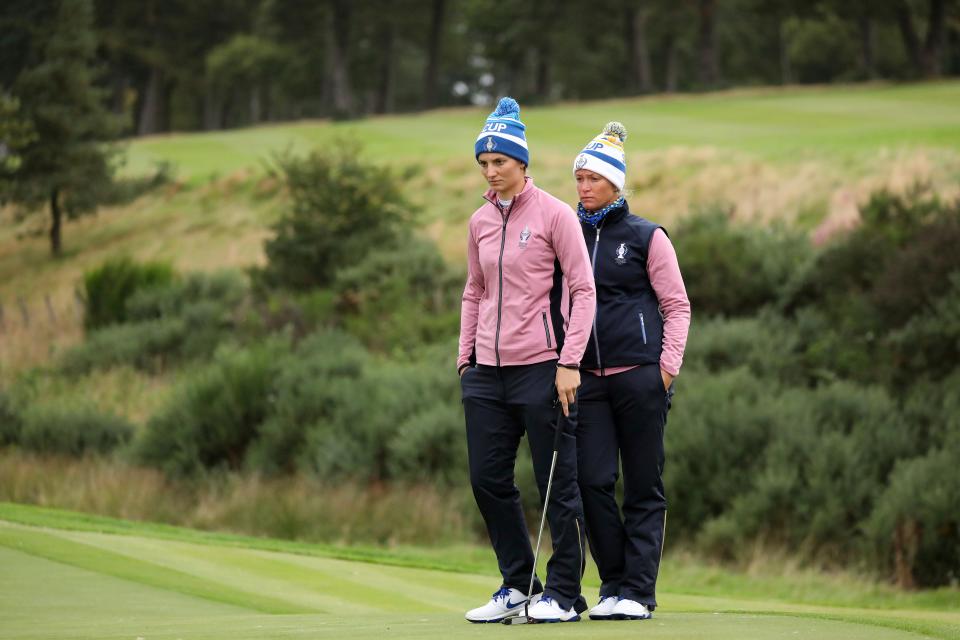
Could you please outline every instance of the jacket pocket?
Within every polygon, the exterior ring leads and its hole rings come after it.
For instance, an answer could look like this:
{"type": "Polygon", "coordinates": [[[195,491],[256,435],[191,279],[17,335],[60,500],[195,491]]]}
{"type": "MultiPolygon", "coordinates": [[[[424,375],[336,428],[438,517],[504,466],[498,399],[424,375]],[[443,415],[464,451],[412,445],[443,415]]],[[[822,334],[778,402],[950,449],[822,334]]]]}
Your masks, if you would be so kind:
{"type": "Polygon", "coordinates": [[[545,332],[547,348],[553,348],[552,343],[546,312],[542,311],[541,313],[545,332]]]}

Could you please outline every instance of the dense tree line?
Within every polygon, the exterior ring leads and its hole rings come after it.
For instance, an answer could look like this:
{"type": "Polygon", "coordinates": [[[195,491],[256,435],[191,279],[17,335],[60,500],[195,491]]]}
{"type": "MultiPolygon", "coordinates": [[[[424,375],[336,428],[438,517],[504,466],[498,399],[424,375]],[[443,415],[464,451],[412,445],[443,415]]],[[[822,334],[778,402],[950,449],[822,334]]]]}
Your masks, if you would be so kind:
{"type": "MultiPolygon", "coordinates": [[[[517,3],[500,0],[329,0],[313,3],[284,0],[85,0],[95,15],[90,26],[78,21],[73,30],[91,29],[96,42],[100,84],[113,112],[126,118],[128,134],[139,135],[175,130],[206,130],[304,117],[348,117],[488,101],[497,94],[510,93],[526,102],[609,97],[659,92],[704,90],[742,85],[831,82],[881,78],[894,79],[932,78],[960,74],[960,2],[953,0],[601,0],[587,3],[559,0],[517,3]]],[[[43,60],[43,41],[62,0],[10,0],[0,10],[0,88],[9,93],[20,75],[43,60]]]]}

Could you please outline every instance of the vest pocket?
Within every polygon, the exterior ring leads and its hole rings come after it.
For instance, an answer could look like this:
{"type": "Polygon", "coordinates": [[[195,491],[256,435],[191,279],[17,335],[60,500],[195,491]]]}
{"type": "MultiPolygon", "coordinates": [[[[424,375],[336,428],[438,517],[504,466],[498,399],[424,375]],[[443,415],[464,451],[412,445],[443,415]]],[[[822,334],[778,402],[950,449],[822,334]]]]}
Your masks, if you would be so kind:
{"type": "Polygon", "coordinates": [[[643,312],[639,312],[639,318],[641,327],[643,342],[645,345],[648,343],[643,312]]]}
{"type": "Polygon", "coordinates": [[[544,310],[542,313],[542,318],[545,332],[547,348],[553,348],[547,319],[547,315],[544,310]]]}

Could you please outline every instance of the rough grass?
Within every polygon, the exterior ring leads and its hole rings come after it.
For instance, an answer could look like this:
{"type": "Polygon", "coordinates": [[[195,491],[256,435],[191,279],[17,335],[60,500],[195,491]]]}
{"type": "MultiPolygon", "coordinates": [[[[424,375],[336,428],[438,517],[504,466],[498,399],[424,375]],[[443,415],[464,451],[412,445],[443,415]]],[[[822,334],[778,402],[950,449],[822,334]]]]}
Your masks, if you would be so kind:
{"type": "MultiPolygon", "coordinates": [[[[498,581],[489,555],[482,563],[463,549],[361,549],[328,547],[192,531],[0,503],[0,559],[7,579],[0,581],[0,601],[5,609],[0,638],[247,638],[332,637],[469,638],[511,632],[502,627],[473,627],[462,620],[462,611],[485,599],[498,581]]],[[[922,594],[909,594],[894,602],[887,597],[857,590],[857,582],[847,583],[848,603],[814,604],[791,584],[798,581],[795,575],[756,577],[703,567],[688,559],[666,558],[661,575],[660,606],[653,621],[641,623],[597,623],[525,628],[524,633],[542,637],[618,637],[639,632],[653,638],[768,638],[791,637],[900,639],[914,637],[953,638],[960,632],[957,591],[941,590],[933,603],[922,594]]],[[[830,579],[821,578],[819,587],[836,590],[830,579]]],[[[586,589],[596,588],[595,574],[586,578],[586,589]]]]}

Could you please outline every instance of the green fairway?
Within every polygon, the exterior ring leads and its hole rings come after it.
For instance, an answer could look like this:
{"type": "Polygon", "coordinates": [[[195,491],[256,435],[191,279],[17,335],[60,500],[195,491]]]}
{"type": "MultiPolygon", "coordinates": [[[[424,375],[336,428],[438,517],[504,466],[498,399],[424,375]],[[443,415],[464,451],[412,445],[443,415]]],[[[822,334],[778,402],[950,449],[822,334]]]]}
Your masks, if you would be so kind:
{"type": "MultiPolygon", "coordinates": [[[[960,149],[960,82],[945,82],[920,85],[880,85],[752,90],[723,93],[571,104],[522,109],[535,170],[539,158],[556,156],[569,160],[608,120],[621,119],[629,128],[628,152],[654,151],[674,147],[708,147],[753,154],[765,159],[790,160],[844,156],[886,148],[921,147],[960,149]]],[[[159,136],[133,142],[129,147],[130,169],[138,173],[158,161],[175,162],[183,179],[195,181],[228,174],[244,168],[258,169],[274,153],[288,148],[298,152],[339,137],[361,142],[374,157],[418,164],[439,164],[470,160],[470,147],[488,109],[451,109],[406,116],[380,117],[345,123],[308,122],[202,134],[159,136]]]]}
{"type": "MultiPolygon", "coordinates": [[[[704,583],[699,589],[683,588],[662,592],[655,619],[647,622],[593,622],[508,629],[499,625],[470,625],[461,618],[464,610],[483,601],[498,584],[494,566],[457,572],[453,557],[438,562],[445,570],[377,563],[378,554],[361,552],[368,562],[328,557],[333,549],[106,520],[13,505],[0,505],[0,618],[0,638],[60,639],[261,638],[467,638],[521,634],[528,636],[612,638],[640,632],[651,638],[841,638],[845,639],[960,638],[960,614],[956,610],[956,590],[949,591],[940,606],[898,607],[867,608],[803,604],[784,601],[773,595],[744,598],[742,586],[704,583]]],[[[429,551],[420,558],[401,554],[399,564],[429,564],[429,551]]],[[[587,594],[595,592],[596,577],[588,577],[587,594]]],[[[379,559],[390,562],[390,553],[380,551],[379,559]]]]}

